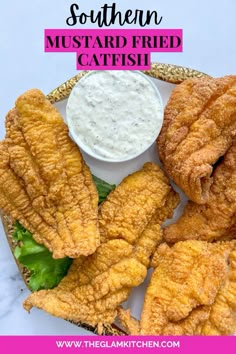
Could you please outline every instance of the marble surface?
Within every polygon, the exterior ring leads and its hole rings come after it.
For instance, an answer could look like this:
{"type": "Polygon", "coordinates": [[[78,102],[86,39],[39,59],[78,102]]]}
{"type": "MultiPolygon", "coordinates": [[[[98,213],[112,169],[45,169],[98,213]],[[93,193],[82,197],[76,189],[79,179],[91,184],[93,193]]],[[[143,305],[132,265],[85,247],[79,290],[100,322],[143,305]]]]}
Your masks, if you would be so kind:
{"type": "MultiPolygon", "coordinates": [[[[69,13],[69,7],[72,2],[67,0],[37,0],[33,1],[23,0],[19,2],[15,0],[10,2],[2,2],[0,6],[0,46],[1,50],[0,73],[1,82],[0,87],[0,138],[4,137],[4,117],[7,111],[13,106],[15,98],[21,93],[30,88],[37,87],[47,93],[70,77],[75,75],[75,54],[43,53],[43,28],[66,28],[65,20],[69,13]]],[[[236,51],[234,36],[236,32],[235,12],[236,8],[235,0],[227,0],[220,2],[200,0],[196,2],[191,2],[187,0],[176,0],[154,2],[150,0],[136,2],[133,8],[156,9],[163,15],[163,28],[184,28],[184,53],[157,53],[152,55],[152,61],[157,61],[188,66],[208,73],[213,76],[220,76],[235,73],[236,51]]],[[[22,303],[29,293],[22,280],[5,238],[2,226],[0,227],[0,334],[10,335],[35,334],[62,334],[81,335],[90,333],[63,320],[55,318],[36,309],[32,310],[30,314],[23,310],[22,303]]],[[[79,1],[82,10],[87,10],[95,7],[94,2],[90,1],[79,1]]],[[[121,0],[117,2],[122,10],[127,8],[127,2],[121,0]]],[[[97,9],[106,2],[100,0],[95,2],[97,9]]]]}

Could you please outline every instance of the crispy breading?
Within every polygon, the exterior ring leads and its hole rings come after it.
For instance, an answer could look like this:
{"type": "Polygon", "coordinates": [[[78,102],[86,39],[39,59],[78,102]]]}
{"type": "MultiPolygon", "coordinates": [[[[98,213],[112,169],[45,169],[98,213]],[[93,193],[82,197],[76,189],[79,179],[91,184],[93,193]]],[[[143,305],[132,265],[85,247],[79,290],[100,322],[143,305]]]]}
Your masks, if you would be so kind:
{"type": "Polygon", "coordinates": [[[213,166],[221,156],[223,156],[232,144],[234,138],[236,133],[236,76],[228,76],[217,79],[207,77],[190,79],[185,81],[174,89],[165,109],[163,126],[157,142],[159,155],[167,173],[192,201],[203,205],[209,198],[209,190],[213,181],[212,176],[213,166]]]}
{"type": "Polygon", "coordinates": [[[236,329],[236,319],[235,315],[236,305],[236,241],[231,241],[212,243],[192,240],[177,243],[171,248],[166,244],[160,245],[155,255],[156,265],[146,292],[141,319],[139,322],[130,316],[130,312],[119,309],[119,319],[128,333],[136,335],[226,335],[233,334],[236,329]]]}
{"type": "Polygon", "coordinates": [[[164,229],[164,237],[167,242],[176,242],[180,240],[191,239],[205,240],[210,241],[235,238],[236,212],[236,140],[228,151],[224,159],[216,168],[213,175],[214,182],[211,187],[208,200],[206,204],[200,205],[193,202],[188,202],[184,210],[183,214],[176,223],[171,225],[164,229]]]}
{"type": "Polygon", "coordinates": [[[41,308],[55,316],[74,321],[80,321],[94,326],[105,323],[112,323],[114,319],[116,307],[121,303],[126,300],[131,288],[140,284],[146,276],[146,267],[135,259],[130,257],[129,250],[129,246],[126,241],[120,240],[112,240],[107,243],[100,246],[94,255],[90,256],[82,264],[75,259],[67,276],[65,276],[57,287],[51,290],[44,290],[31,294],[28,299],[24,302],[24,307],[28,310],[33,306],[41,308]],[[109,253],[109,258],[104,257],[104,247],[109,253]],[[116,253],[121,257],[117,259],[116,253]]]}
{"type": "Polygon", "coordinates": [[[167,196],[165,203],[162,207],[157,210],[144,230],[135,246],[134,254],[136,258],[140,260],[141,263],[149,267],[150,260],[157,246],[162,242],[163,236],[163,230],[160,225],[167,219],[172,218],[174,209],[178,206],[179,200],[179,195],[172,189],[167,196]]]}
{"type": "Polygon", "coordinates": [[[100,240],[98,226],[98,195],[89,169],[86,165],[78,148],[68,135],[68,129],[59,113],[39,90],[34,89],[26,92],[17,99],[15,108],[8,113],[6,120],[6,138],[4,142],[4,153],[6,157],[5,164],[1,166],[1,173],[6,173],[2,177],[2,186],[0,196],[0,207],[8,214],[17,220],[32,233],[34,238],[38,243],[43,244],[52,252],[54,258],[62,258],[68,256],[75,258],[81,255],[88,255],[94,252],[98,246],[100,240]],[[8,184],[8,178],[13,178],[15,183],[8,184]],[[18,205],[14,199],[17,198],[18,205]]]}
{"type": "Polygon", "coordinates": [[[132,288],[142,283],[145,278],[152,254],[161,240],[161,230],[160,225],[166,217],[170,217],[179,200],[178,196],[172,189],[166,177],[159,167],[151,163],[147,163],[141,170],[125,178],[116,189],[101,206],[99,220],[103,243],[93,255],[75,260],[67,275],[63,279],[57,287],[51,290],[44,290],[31,294],[24,304],[25,309],[29,310],[34,306],[41,308],[56,316],[75,321],[80,321],[95,326],[96,324],[101,331],[103,324],[113,323],[116,314],[117,306],[127,299],[132,288]]]}
{"type": "Polygon", "coordinates": [[[138,234],[139,236],[145,228],[157,209],[163,206],[166,202],[166,195],[170,192],[171,188],[169,184],[168,179],[159,166],[150,162],[144,164],[143,169],[127,176],[117,188],[109,194],[106,200],[103,204],[99,214],[99,224],[101,237],[102,241],[114,238],[121,238],[126,240],[127,242],[132,243],[136,240],[138,234]]]}

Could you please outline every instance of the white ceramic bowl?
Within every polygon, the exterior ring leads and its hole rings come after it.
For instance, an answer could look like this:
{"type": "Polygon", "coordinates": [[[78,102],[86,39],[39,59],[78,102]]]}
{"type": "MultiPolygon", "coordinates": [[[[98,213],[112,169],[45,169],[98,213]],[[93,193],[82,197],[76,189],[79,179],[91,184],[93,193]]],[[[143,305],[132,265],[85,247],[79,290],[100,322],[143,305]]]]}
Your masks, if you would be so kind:
{"type": "Polygon", "coordinates": [[[77,145],[89,155],[101,161],[114,162],[121,162],[129,160],[140,155],[150,147],[156,139],[161,129],[163,118],[163,105],[161,96],[159,90],[148,76],[138,71],[92,71],[82,77],[72,90],[67,102],[66,113],[66,120],[70,131],[70,135],[77,145]]]}

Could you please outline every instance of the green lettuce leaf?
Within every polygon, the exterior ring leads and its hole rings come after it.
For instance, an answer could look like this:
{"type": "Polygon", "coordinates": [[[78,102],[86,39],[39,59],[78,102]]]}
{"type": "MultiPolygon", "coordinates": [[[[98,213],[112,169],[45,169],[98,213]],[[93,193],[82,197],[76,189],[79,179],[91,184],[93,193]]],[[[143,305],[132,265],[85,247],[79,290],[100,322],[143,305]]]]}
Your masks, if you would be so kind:
{"type": "MultiPolygon", "coordinates": [[[[28,231],[17,221],[14,226],[14,231],[13,236],[17,243],[17,245],[14,250],[14,254],[16,258],[23,266],[27,268],[30,273],[29,286],[33,292],[42,289],[51,289],[56,286],[67,273],[72,261],[68,256],[62,259],[54,259],[51,252],[45,247],[39,244],[33,239],[32,234],[28,231]]],[[[116,186],[112,185],[93,175],[93,179],[99,194],[99,204],[105,200],[107,196],[116,186]]]]}
{"type": "Polygon", "coordinates": [[[109,193],[113,190],[115,189],[116,185],[112,185],[97,177],[93,175],[92,174],[93,180],[94,182],[98,192],[99,198],[99,204],[103,202],[106,198],[109,193]]]}
{"type": "Polygon", "coordinates": [[[31,275],[29,281],[29,286],[33,292],[42,289],[50,289],[56,286],[66,274],[73,260],[68,257],[61,259],[53,259],[52,254],[49,250],[42,245],[40,245],[34,241],[30,232],[23,228],[19,222],[16,222],[13,236],[19,245],[15,247],[14,254],[18,261],[30,271],[31,275]]]}

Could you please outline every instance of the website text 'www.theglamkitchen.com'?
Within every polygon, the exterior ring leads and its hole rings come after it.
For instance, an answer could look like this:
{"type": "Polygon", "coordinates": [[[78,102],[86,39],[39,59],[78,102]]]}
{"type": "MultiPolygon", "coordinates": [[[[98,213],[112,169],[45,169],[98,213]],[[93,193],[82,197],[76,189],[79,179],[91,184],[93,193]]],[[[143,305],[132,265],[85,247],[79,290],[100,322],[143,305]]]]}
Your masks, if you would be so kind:
{"type": "Polygon", "coordinates": [[[90,336],[3,336],[0,335],[0,352],[6,354],[18,353],[20,348],[24,348],[24,354],[32,354],[32,347],[34,354],[50,353],[51,354],[78,354],[79,352],[85,354],[101,353],[118,354],[147,353],[156,351],[160,354],[176,353],[181,354],[193,354],[206,353],[223,354],[227,349],[227,354],[235,353],[236,336],[165,336],[161,337],[153,336],[90,336]]]}
{"type": "Polygon", "coordinates": [[[55,343],[57,348],[114,348],[151,348],[180,348],[181,344],[179,340],[161,340],[157,341],[153,340],[139,340],[141,339],[133,340],[114,340],[110,341],[106,340],[94,340],[82,340],[76,341],[74,340],[70,341],[66,340],[60,341],[62,340],[56,340],[55,343]]]}

